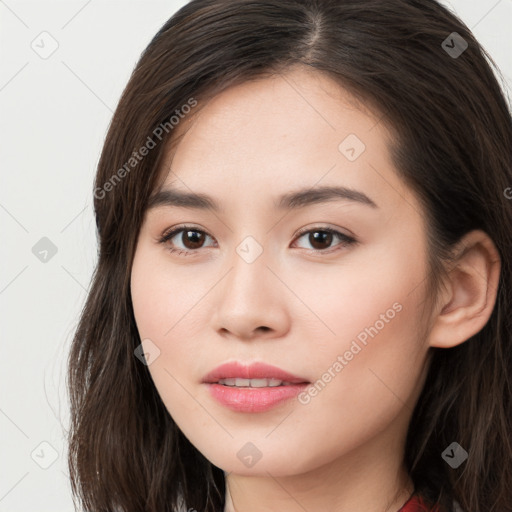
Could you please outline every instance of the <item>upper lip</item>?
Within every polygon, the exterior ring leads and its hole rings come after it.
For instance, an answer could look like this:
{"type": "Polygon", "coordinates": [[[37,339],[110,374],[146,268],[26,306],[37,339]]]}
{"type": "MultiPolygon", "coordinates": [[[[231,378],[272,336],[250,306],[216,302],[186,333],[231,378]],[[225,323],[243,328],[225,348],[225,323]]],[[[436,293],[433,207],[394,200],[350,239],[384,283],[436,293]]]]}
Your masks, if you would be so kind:
{"type": "Polygon", "coordinates": [[[238,362],[228,362],[217,367],[204,377],[202,382],[207,383],[216,383],[222,379],[233,378],[256,379],[260,378],[275,379],[294,384],[303,383],[308,383],[308,380],[297,376],[283,370],[275,366],[260,362],[256,362],[248,365],[238,362]]]}

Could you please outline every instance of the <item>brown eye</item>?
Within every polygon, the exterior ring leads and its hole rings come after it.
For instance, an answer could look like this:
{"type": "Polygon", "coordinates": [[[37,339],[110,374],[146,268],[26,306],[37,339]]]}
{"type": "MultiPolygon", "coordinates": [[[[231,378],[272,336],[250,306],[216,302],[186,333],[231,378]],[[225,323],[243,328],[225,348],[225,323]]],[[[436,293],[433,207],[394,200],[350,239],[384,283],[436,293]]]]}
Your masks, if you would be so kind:
{"type": "Polygon", "coordinates": [[[172,253],[176,253],[180,255],[191,255],[196,253],[198,249],[203,248],[206,237],[210,236],[203,231],[195,228],[192,226],[180,226],[163,235],[159,241],[160,243],[169,245],[168,250],[172,253]]]}
{"type": "Polygon", "coordinates": [[[181,240],[187,249],[195,249],[199,248],[204,241],[205,237],[204,233],[196,230],[184,230],[182,235],[181,240]]]}
{"type": "Polygon", "coordinates": [[[336,238],[342,242],[337,244],[333,248],[334,251],[338,246],[342,247],[357,243],[355,239],[333,229],[331,228],[324,227],[307,230],[299,234],[298,239],[304,238],[307,234],[307,241],[315,252],[330,252],[331,245],[336,238]]]}
{"type": "Polygon", "coordinates": [[[315,231],[309,232],[309,236],[308,240],[315,249],[326,249],[325,245],[330,246],[331,242],[332,244],[333,234],[325,231],[315,231]]]}

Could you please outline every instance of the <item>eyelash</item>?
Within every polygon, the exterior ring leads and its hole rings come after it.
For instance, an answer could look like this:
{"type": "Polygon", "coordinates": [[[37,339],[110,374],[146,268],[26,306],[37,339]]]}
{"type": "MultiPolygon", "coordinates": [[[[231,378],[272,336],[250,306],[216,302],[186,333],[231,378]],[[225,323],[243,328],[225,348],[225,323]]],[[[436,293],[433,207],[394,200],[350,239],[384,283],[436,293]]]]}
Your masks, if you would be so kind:
{"type": "MultiPolygon", "coordinates": [[[[357,240],[334,229],[327,227],[318,227],[302,230],[297,234],[296,238],[300,238],[305,234],[313,232],[325,232],[330,233],[338,237],[341,241],[341,243],[334,247],[345,247],[357,244],[357,240]]],[[[193,226],[189,225],[182,225],[174,228],[168,232],[164,232],[158,242],[164,244],[171,240],[177,234],[184,231],[192,231],[204,234],[211,237],[208,233],[193,226]]],[[[168,249],[170,253],[176,254],[180,256],[188,256],[195,253],[200,249],[190,250],[185,250],[169,247],[168,249]]],[[[329,254],[338,250],[340,250],[335,248],[334,250],[330,249],[322,250],[311,249],[308,251],[312,251],[316,253],[325,253],[329,254]]]]}

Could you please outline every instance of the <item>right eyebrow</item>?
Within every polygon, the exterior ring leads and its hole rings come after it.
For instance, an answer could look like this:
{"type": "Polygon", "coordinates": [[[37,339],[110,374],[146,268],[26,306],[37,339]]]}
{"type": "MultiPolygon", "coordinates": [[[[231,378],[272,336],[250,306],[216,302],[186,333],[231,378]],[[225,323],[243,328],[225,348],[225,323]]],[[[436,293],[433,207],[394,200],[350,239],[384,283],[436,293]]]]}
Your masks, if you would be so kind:
{"type": "Polygon", "coordinates": [[[193,193],[185,192],[174,189],[163,189],[149,198],[147,210],[161,206],[171,206],[195,209],[210,210],[216,212],[221,212],[222,210],[217,202],[212,198],[204,194],[198,193],[193,193]]]}

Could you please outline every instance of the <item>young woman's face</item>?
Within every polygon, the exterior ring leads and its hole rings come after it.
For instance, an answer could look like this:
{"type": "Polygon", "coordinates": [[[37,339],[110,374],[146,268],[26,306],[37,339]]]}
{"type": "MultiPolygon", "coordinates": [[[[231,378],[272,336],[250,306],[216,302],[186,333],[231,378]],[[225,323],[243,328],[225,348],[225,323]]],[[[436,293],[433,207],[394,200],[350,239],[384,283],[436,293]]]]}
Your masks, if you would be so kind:
{"type": "Polygon", "coordinates": [[[163,171],[167,176],[163,190],[208,196],[218,210],[164,201],[172,196],[163,194],[146,213],[134,259],[131,282],[134,312],[152,378],[167,410],[184,434],[212,463],[226,471],[248,475],[294,475],[341,461],[350,462],[351,472],[367,463],[382,471],[394,460],[400,460],[408,423],[428,369],[428,337],[422,336],[421,311],[424,306],[427,271],[426,235],[423,213],[415,196],[396,175],[387,146],[389,134],[378,117],[360,111],[345,91],[319,72],[296,69],[283,76],[245,83],[217,95],[188,126],[186,118],[174,129],[188,128],[176,151],[167,154],[163,171]],[[291,374],[306,384],[272,386],[287,379],[267,369],[257,374],[238,369],[206,378],[217,366],[232,362],[245,366],[264,362],[291,374]],[[346,188],[350,193],[314,192],[325,187],[346,188]],[[211,384],[222,378],[258,378],[211,384]],[[174,229],[182,229],[162,244],[159,240],[174,229]],[[300,191],[306,192],[289,202],[286,198],[300,191]]]}

